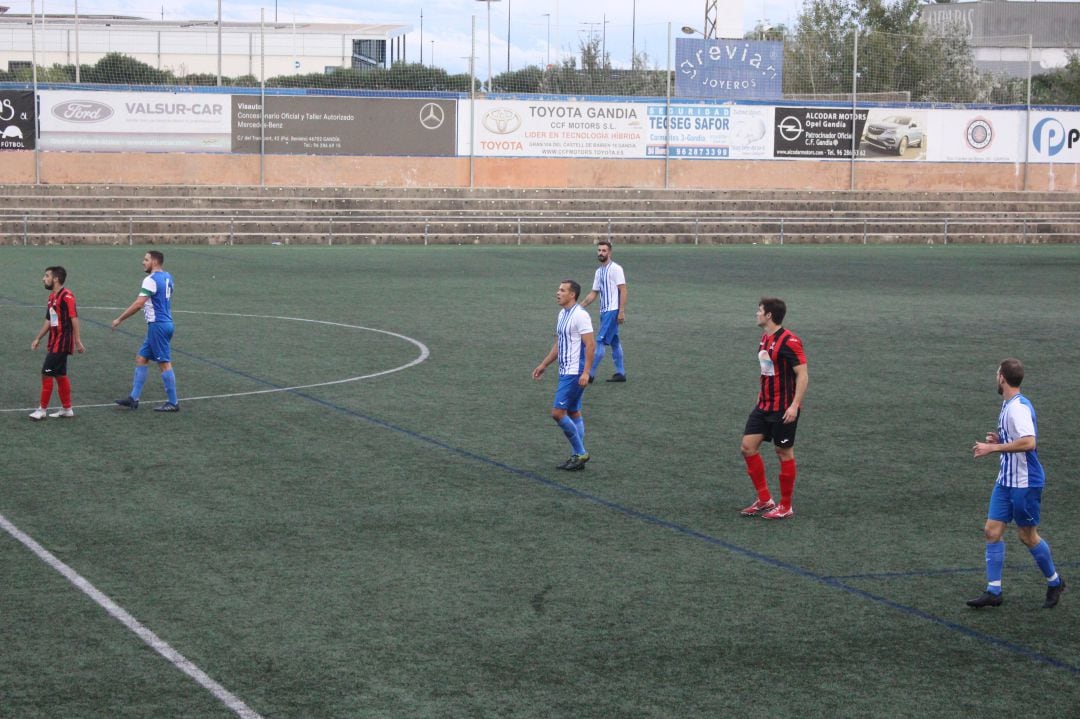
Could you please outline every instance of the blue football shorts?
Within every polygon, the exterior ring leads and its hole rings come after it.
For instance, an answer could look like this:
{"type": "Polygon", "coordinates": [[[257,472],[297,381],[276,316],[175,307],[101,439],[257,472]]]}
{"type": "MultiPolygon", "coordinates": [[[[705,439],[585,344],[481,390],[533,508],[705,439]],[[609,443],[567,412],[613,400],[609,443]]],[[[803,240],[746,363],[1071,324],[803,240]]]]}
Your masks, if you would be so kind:
{"type": "Polygon", "coordinates": [[[988,519],[1007,523],[1014,520],[1017,526],[1039,526],[1040,516],[1042,487],[1016,488],[1005,487],[996,483],[990,501],[988,519]]]}
{"type": "Polygon", "coordinates": [[[618,314],[618,310],[613,310],[600,313],[600,328],[596,338],[596,341],[602,344],[611,345],[615,338],[618,337],[619,329],[619,325],[617,320],[618,314]]]}
{"type": "Polygon", "coordinates": [[[580,412],[584,388],[579,385],[579,381],[580,375],[559,375],[559,383],[554,397],[553,408],[564,410],[571,413],[580,412]]]}
{"type": "Polygon", "coordinates": [[[147,335],[137,354],[147,359],[158,363],[171,362],[171,350],[170,343],[175,328],[172,322],[153,322],[147,324],[147,335]]]}

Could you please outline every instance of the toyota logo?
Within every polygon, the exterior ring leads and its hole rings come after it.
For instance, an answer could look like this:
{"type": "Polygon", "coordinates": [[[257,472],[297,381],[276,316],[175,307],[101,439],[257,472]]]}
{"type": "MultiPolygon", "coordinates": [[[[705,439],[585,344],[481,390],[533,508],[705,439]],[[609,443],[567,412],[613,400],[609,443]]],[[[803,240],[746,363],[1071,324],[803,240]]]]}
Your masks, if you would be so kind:
{"type": "Polygon", "coordinates": [[[802,135],[803,129],[800,121],[794,116],[787,116],[778,123],[778,128],[782,137],[787,141],[792,142],[796,140],[802,135]]]}
{"type": "Polygon", "coordinates": [[[482,120],[483,126],[491,132],[495,134],[508,134],[514,132],[519,129],[522,123],[521,119],[516,113],[509,109],[505,108],[497,108],[486,113],[482,120]]]}
{"type": "Polygon", "coordinates": [[[426,129],[431,130],[435,130],[442,126],[445,120],[445,112],[441,105],[434,103],[427,103],[421,108],[419,117],[421,125],[426,129]]]}

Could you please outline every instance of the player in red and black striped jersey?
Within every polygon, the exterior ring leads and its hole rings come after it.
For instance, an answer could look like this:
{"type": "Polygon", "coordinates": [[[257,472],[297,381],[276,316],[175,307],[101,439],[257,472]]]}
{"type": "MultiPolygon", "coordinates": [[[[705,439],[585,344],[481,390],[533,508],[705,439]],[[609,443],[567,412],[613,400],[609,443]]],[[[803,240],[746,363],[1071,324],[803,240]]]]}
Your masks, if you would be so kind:
{"type": "Polygon", "coordinates": [[[759,515],[767,519],[782,519],[793,515],[791,503],[796,476],[794,441],[802,403],[808,384],[807,360],[800,337],[782,327],[787,305],[780,298],[761,298],[756,315],[757,324],[764,332],[759,343],[758,356],[761,374],[758,401],[747,422],[741,444],[741,450],[747,465],[747,470],[757,493],[756,502],[740,511],[745,516],[759,515]],[[779,481],[781,498],[778,506],[773,499],[767,485],[764,464],[758,448],[766,440],[773,442],[780,464],[779,481]]]}
{"type": "Polygon", "coordinates": [[[43,279],[44,288],[51,291],[47,304],[45,321],[31,345],[31,350],[36,350],[42,338],[48,335],[47,352],[43,365],[39,406],[29,417],[34,420],[45,419],[55,380],[62,408],[48,415],[52,417],[72,417],[71,388],[67,373],[67,357],[74,352],[83,353],[85,349],[80,337],[80,328],[74,294],[64,286],[67,274],[63,266],[47,267],[43,279]]]}

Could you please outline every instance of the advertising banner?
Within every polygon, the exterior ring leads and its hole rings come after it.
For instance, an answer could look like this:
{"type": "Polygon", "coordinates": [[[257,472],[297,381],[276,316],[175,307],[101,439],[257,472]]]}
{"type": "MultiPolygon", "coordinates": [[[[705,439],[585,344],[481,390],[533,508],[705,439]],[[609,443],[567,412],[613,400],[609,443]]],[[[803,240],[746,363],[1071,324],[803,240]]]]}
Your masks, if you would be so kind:
{"type": "Polygon", "coordinates": [[[220,153],[230,152],[230,97],[226,95],[156,92],[107,92],[55,90],[41,90],[41,148],[45,150],[126,151],[165,152],[170,151],[220,153]]]}
{"type": "Polygon", "coordinates": [[[33,91],[1,91],[0,96],[0,150],[19,150],[34,149],[36,137],[36,113],[33,91]]]}
{"type": "MultiPolygon", "coordinates": [[[[265,120],[265,152],[270,154],[343,155],[372,156],[452,156],[456,155],[457,109],[455,100],[296,96],[268,96],[265,120]]],[[[262,110],[259,96],[237,96],[232,97],[232,151],[239,153],[260,153],[260,121],[262,110]]]]}
{"type": "MultiPolygon", "coordinates": [[[[774,156],[779,159],[811,158],[816,159],[850,159],[852,155],[852,109],[792,107],[775,107],[774,112],[774,156]]],[[[859,156],[861,142],[867,122],[867,110],[861,109],[855,112],[855,153],[859,156]]]]}
{"type": "Polygon", "coordinates": [[[936,140],[928,147],[926,160],[938,162],[1023,162],[1026,115],[1023,111],[963,110],[933,110],[928,113],[928,134],[936,140]]]}
{"type": "Polygon", "coordinates": [[[462,136],[458,142],[463,154],[469,154],[470,124],[467,116],[470,105],[474,104],[476,114],[474,155],[489,157],[566,157],[589,158],[640,158],[645,156],[646,135],[649,107],[646,103],[622,103],[538,100],[482,100],[461,103],[464,116],[459,124],[462,136]]]}
{"type": "Polygon", "coordinates": [[[772,108],[759,106],[671,104],[670,109],[664,105],[649,105],[649,143],[645,154],[649,157],[663,157],[665,152],[673,158],[771,159],[772,147],[772,108]]]}
{"type": "Polygon", "coordinates": [[[1066,111],[1032,111],[1031,116],[1031,132],[1028,138],[1028,158],[1031,163],[1080,163],[1080,112],[1066,111]]]}
{"type": "MultiPolygon", "coordinates": [[[[664,103],[615,103],[580,101],[523,100],[476,100],[475,155],[485,157],[559,157],[639,159],[669,156],[692,159],[726,158],[749,159],[769,159],[771,155],[771,108],[751,106],[672,104],[669,109],[664,103]]],[[[463,154],[469,154],[471,135],[468,113],[469,103],[463,102],[459,144],[463,154]]]]}
{"type": "Polygon", "coordinates": [[[782,95],[783,42],[734,39],[718,39],[676,38],[676,75],[675,96],[682,98],[702,98],[731,100],[746,99],[780,99],[782,95]]]}
{"type": "Polygon", "coordinates": [[[925,160],[927,156],[928,139],[927,110],[904,108],[876,108],[868,111],[863,131],[857,143],[857,157],[867,160],[903,160],[908,161],[925,160]]]}

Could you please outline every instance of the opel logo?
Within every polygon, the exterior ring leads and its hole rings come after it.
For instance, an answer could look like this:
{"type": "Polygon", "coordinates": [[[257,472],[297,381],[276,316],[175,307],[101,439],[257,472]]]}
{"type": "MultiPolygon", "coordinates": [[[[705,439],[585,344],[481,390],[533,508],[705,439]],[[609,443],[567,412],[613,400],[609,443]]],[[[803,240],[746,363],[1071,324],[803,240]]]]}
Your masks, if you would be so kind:
{"type": "Polygon", "coordinates": [[[802,135],[803,129],[801,123],[796,116],[787,116],[778,123],[778,128],[782,137],[786,140],[790,142],[797,140],[802,135]]]}
{"type": "Polygon", "coordinates": [[[444,123],[445,117],[445,113],[441,105],[434,103],[427,103],[420,109],[420,120],[421,124],[425,129],[432,130],[438,129],[444,123]]]}

